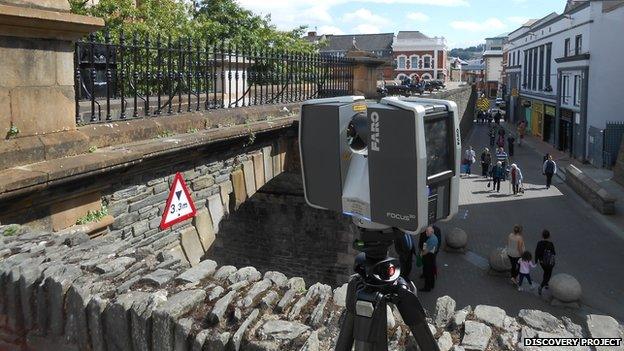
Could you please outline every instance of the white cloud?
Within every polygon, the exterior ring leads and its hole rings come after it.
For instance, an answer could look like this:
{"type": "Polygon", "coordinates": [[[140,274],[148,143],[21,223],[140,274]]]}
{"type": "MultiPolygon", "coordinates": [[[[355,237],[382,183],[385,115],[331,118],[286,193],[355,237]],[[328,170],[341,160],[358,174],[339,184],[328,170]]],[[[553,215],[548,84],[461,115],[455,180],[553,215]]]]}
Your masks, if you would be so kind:
{"type": "Polygon", "coordinates": [[[362,8],[350,13],[346,13],[342,18],[343,22],[354,23],[364,23],[368,25],[377,27],[382,25],[391,23],[391,21],[379,15],[372,13],[370,10],[362,8]]]}
{"type": "Polygon", "coordinates": [[[506,28],[506,25],[502,21],[497,18],[492,17],[485,20],[481,22],[473,21],[454,21],[450,23],[450,26],[455,29],[468,31],[473,32],[483,32],[493,30],[498,30],[506,28]]]}
{"type": "Polygon", "coordinates": [[[378,26],[369,24],[361,24],[353,28],[353,32],[357,34],[370,34],[379,33],[382,31],[381,30],[378,26]]]}
{"type": "Polygon", "coordinates": [[[413,21],[424,22],[429,20],[429,16],[421,12],[410,12],[412,13],[408,13],[407,17],[408,19],[413,21]]]}
{"type": "Polygon", "coordinates": [[[341,35],[346,33],[343,30],[335,26],[327,25],[323,26],[319,26],[317,31],[318,35],[327,34],[341,35]]]}

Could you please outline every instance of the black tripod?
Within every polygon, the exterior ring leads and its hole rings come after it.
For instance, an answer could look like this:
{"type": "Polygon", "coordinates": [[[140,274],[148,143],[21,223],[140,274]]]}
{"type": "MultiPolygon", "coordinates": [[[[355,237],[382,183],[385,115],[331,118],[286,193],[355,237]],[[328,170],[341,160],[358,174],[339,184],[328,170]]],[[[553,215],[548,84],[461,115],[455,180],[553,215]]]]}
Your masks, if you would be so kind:
{"type": "Polygon", "coordinates": [[[357,275],[352,277],[348,285],[345,314],[336,346],[335,351],[351,351],[355,343],[355,351],[387,351],[387,319],[386,310],[388,302],[393,303],[398,309],[405,323],[410,329],[416,340],[421,351],[440,351],[425,319],[425,312],[415,292],[414,284],[400,277],[400,265],[398,260],[388,257],[388,249],[397,235],[403,235],[395,228],[392,233],[360,229],[360,240],[355,241],[354,248],[361,252],[355,259],[354,269],[357,275]]]}

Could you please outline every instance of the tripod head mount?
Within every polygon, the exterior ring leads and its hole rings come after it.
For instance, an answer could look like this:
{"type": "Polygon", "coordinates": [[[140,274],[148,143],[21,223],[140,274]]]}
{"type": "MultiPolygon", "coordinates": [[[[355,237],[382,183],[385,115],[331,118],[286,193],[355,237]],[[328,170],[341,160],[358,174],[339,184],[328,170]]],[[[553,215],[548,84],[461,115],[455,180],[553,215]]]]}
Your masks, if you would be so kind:
{"type": "Polygon", "coordinates": [[[403,235],[401,231],[395,228],[389,228],[382,230],[373,230],[366,228],[358,227],[360,237],[353,242],[353,248],[361,252],[355,257],[354,271],[362,277],[365,284],[372,287],[378,287],[391,286],[395,284],[400,275],[400,265],[399,260],[388,256],[388,249],[393,244],[395,239],[403,235]]]}

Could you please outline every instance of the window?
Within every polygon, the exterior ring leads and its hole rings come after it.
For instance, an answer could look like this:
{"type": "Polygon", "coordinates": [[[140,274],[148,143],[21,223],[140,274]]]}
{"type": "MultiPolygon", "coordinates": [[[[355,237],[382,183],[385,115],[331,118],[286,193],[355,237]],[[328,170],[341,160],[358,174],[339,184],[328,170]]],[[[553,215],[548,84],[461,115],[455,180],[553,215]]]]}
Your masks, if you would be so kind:
{"type": "Polygon", "coordinates": [[[424,62],[424,68],[431,68],[431,56],[424,56],[423,60],[424,62]]]}
{"type": "Polygon", "coordinates": [[[397,68],[400,69],[405,69],[406,67],[406,57],[404,56],[399,56],[397,59],[397,68]]]}
{"type": "Polygon", "coordinates": [[[402,74],[397,75],[397,80],[402,81],[405,79],[406,75],[401,73],[402,74]]]}
{"type": "Polygon", "coordinates": [[[539,70],[538,87],[540,91],[543,90],[544,86],[544,47],[543,45],[539,47],[539,70]]]}
{"type": "Polygon", "coordinates": [[[430,75],[427,73],[426,73],[422,75],[422,79],[425,80],[429,80],[431,79],[431,75],[430,75]]]}
{"type": "Polygon", "coordinates": [[[567,57],[570,52],[570,39],[568,38],[566,38],[564,44],[564,57],[567,57]]]}
{"type": "Polygon", "coordinates": [[[523,85],[524,87],[528,87],[527,83],[528,75],[527,76],[528,68],[528,59],[527,52],[525,49],[524,54],[524,58],[523,77],[523,85]]]}
{"type": "Polygon", "coordinates": [[[569,102],[569,76],[565,75],[563,76],[562,77],[562,81],[561,98],[562,104],[568,104],[569,102]]]}
{"type": "Polygon", "coordinates": [[[551,85],[551,64],[552,48],[552,44],[547,44],[546,47],[546,62],[545,83],[545,87],[550,87],[551,85]]]}
{"type": "Polygon", "coordinates": [[[536,90],[537,89],[538,71],[538,49],[534,47],[533,52],[533,71],[532,86],[531,84],[532,90],[536,90]]]}
{"type": "Polygon", "coordinates": [[[575,38],[575,55],[580,55],[582,51],[582,35],[577,35],[575,38]]]}
{"type": "Polygon", "coordinates": [[[580,106],[581,94],[581,78],[579,75],[575,75],[574,78],[574,96],[573,101],[575,106],[580,106]]]}
{"type": "Polygon", "coordinates": [[[419,57],[418,55],[414,55],[410,56],[410,69],[414,70],[415,69],[418,67],[419,57]]]}

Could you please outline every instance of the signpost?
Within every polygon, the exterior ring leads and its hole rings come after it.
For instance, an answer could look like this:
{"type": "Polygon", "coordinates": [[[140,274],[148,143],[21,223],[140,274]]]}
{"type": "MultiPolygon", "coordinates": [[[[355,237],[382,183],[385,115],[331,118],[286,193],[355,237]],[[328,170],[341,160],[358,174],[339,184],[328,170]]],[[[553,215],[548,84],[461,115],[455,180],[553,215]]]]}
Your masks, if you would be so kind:
{"type": "Polygon", "coordinates": [[[160,229],[163,230],[175,224],[196,216],[196,209],[181,173],[177,172],[175,176],[170,191],[160,225],[160,229]]]}

